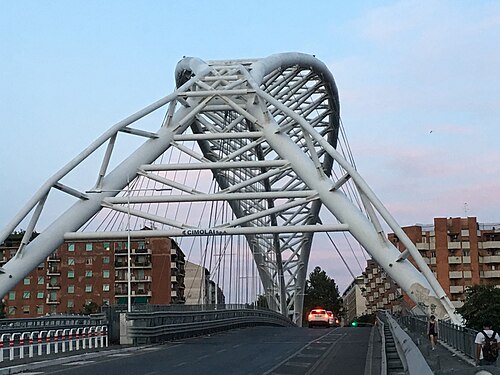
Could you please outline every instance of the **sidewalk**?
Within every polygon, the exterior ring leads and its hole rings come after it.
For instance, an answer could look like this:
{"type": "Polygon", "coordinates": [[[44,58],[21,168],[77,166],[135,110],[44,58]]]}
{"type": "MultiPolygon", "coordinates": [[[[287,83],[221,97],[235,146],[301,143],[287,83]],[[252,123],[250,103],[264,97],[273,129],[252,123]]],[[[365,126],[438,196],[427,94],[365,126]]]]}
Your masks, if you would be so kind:
{"type": "Polygon", "coordinates": [[[431,344],[429,339],[423,335],[418,333],[407,331],[405,328],[405,331],[412,339],[416,344],[432,370],[437,375],[464,375],[475,374],[482,370],[489,371],[486,373],[481,373],[482,375],[491,374],[495,375],[500,373],[500,368],[484,367],[476,367],[474,361],[470,358],[450,347],[446,343],[440,342],[439,343],[434,351],[431,350],[431,344]]]}

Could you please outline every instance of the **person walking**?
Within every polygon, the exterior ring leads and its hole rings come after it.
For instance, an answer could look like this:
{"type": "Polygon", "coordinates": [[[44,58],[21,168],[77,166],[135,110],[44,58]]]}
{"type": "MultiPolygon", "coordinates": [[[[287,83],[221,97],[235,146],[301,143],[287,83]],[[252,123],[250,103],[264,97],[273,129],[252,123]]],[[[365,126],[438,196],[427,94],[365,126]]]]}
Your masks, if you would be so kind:
{"type": "Polygon", "coordinates": [[[427,324],[427,333],[429,337],[431,344],[432,351],[433,350],[435,350],[437,344],[439,329],[439,327],[434,315],[431,315],[429,320],[427,324]]]}
{"type": "Polygon", "coordinates": [[[497,332],[492,329],[493,325],[489,322],[485,322],[483,325],[483,330],[477,333],[475,340],[476,348],[476,364],[480,366],[496,366],[498,355],[498,348],[500,341],[500,336],[497,332]]]}

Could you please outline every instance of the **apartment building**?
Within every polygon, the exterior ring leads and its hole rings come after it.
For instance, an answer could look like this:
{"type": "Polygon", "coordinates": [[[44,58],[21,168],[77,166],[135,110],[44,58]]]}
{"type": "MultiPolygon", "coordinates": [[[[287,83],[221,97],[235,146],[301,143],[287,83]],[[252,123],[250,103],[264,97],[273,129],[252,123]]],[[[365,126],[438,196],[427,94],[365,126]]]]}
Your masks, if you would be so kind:
{"type": "Polygon", "coordinates": [[[200,265],[187,261],[186,260],[185,269],[185,305],[196,305],[201,304],[205,305],[220,304],[225,304],[225,297],[222,290],[214,281],[210,280],[210,273],[208,269],[200,265]]]}
{"type": "MultiPolygon", "coordinates": [[[[49,314],[79,313],[88,305],[126,304],[128,297],[128,259],[127,241],[102,241],[65,242],[4,297],[7,318],[34,317],[49,314]]],[[[145,238],[131,240],[130,262],[131,298],[133,304],[159,304],[184,303],[184,254],[175,242],[169,238],[145,238]]],[[[16,234],[9,237],[0,247],[0,266],[6,263],[16,252],[23,234],[16,234]]]]}
{"type": "Polygon", "coordinates": [[[373,314],[379,309],[387,310],[393,313],[398,313],[401,311],[402,307],[401,303],[403,291],[374,260],[370,259],[367,262],[367,266],[363,274],[364,284],[365,288],[363,294],[366,300],[366,314],[373,314]]]}
{"type": "Polygon", "coordinates": [[[344,322],[348,323],[361,316],[366,314],[367,310],[367,302],[364,293],[366,289],[365,280],[363,276],[357,276],[346,289],[342,295],[343,307],[344,317],[343,315],[344,322]]]}
{"type": "MultiPolygon", "coordinates": [[[[484,224],[478,223],[476,217],[459,218],[434,218],[434,225],[416,225],[402,228],[413,242],[456,308],[462,306],[465,296],[464,292],[468,286],[477,284],[500,285],[500,223],[494,224],[484,224]]],[[[405,249],[394,234],[390,234],[389,239],[400,251],[405,249]]]]}

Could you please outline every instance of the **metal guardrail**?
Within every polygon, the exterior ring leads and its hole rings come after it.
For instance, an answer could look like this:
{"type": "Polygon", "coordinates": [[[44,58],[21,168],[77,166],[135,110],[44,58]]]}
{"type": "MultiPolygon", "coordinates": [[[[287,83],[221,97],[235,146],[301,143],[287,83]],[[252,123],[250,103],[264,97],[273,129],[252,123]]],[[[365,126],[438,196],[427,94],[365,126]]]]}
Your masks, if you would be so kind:
{"type": "Polygon", "coordinates": [[[31,331],[11,333],[4,333],[0,334],[0,363],[7,359],[11,361],[15,359],[31,358],[37,356],[56,354],[60,352],[73,351],[103,347],[108,347],[108,330],[107,326],[86,326],[88,327],[52,329],[37,331],[31,331]]]}
{"type": "MultiPolygon", "coordinates": [[[[439,340],[444,342],[453,348],[470,358],[475,360],[475,346],[474,341],[478,331],[457,325],[444,321],[438,321],[439,329],[439,340]]],[[[412,331],[420,333],[427,337],[427,322],[425,318],[416,316],[407,315],[399,319],[401,323],[408,327],[412,331]]]]}
{"type": "Polygon", "coordinates": [[[92,315],[54,315],[35,318],[2,319],[0,319],[0,334],[30,331],[55,330],[60,329],[104,325],[106,322],[106,317],[102,314],[94,314],[92,315]]]}
{"type": "Polygon", "coordinates": [[[289,319],[280,314],[270,310],[243,308],[245,309],[226,309],[206,311],[167,311],[145,312],[132,312],[127,314],[128,327],[127,332],[128,337],[132,339],[135,344],[140,344],[153,343],[175,338],[185,337],[198,335],[240,327],[258,325],[295,326],[289,319]]]}

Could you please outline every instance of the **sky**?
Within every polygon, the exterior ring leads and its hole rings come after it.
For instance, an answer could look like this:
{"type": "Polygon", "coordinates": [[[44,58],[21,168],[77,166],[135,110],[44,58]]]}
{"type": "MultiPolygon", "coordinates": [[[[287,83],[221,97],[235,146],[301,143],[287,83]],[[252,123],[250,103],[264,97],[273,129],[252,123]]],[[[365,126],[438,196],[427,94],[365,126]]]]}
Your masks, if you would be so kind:
{"type": "MultiPolygon", "coordinates": [[[[365,1],[316,1],[312,3],[293,1],[192,1],[14,1],[0,0],[0,227],[4,226],[48,178],[116,122],[173,91],[175,65],[184,56],[195,56],[204,60],[258,58],[281,52],[301,52],[315,55],[330,68],[339,89],[342,121],[359,171],[401,226],[432,222],[434,217],[474,216],[482,223],[500,222],[500,73],[500,1],[451,0],[365,1]]],[[[311,267],[318,264],[337,280],[341,290],[350,280],[331,250],[313,248],[311,267]]]]}

